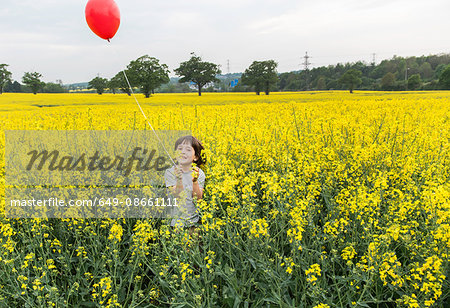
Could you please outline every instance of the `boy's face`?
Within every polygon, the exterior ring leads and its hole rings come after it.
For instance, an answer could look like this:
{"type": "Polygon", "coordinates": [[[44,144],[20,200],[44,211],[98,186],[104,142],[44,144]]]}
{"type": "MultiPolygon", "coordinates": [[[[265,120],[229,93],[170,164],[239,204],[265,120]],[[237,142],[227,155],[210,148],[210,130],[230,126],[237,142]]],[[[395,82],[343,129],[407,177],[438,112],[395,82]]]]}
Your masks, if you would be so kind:
{"type": "Polygon", "coordinates": [[[178,145],[177,149],[180,153],[180,157],[178,159],[179,164],[185,165],[192,164],[192,163],[196,158],[195,151],[193,147],[186,141],[182,142],[184,143],[178,145]]]}

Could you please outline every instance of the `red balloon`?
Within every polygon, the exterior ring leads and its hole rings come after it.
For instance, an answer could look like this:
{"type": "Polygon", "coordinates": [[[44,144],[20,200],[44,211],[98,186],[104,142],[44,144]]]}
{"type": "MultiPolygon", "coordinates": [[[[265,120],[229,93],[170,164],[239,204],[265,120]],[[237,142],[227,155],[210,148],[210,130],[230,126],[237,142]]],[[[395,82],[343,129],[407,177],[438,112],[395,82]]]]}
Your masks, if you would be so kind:
{"type": "Polygon", "coordinates": [[[85,15],[87,23],[90,28],[94,33],[100,37],[109,41],[116,33],[119,27],[120,23],[120,12],[118,7],[114,0],[89,0],[86,6],[85,11],[85,15]]]}

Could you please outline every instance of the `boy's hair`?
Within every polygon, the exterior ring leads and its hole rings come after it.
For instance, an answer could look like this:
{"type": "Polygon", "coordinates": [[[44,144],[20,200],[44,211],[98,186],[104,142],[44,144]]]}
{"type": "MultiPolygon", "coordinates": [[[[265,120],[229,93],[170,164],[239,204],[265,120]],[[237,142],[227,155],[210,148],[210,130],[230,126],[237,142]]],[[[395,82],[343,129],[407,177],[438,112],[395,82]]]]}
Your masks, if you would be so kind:
{"type": "Polygon", "coordinates": [[[206,164],[206,154],[201,152],[204,148],[200,141],[196,138],[193,136],[188,135],[186,136],[181,137],[175,142],[175,146],[174,150],[175,150],[179,147],[177,146],[181,144],[185,141],[192,146],[195,152],[195,155],[199,158],[196,160],[194,160],[194,164],[195,163],[199,166],[206,164]]]}

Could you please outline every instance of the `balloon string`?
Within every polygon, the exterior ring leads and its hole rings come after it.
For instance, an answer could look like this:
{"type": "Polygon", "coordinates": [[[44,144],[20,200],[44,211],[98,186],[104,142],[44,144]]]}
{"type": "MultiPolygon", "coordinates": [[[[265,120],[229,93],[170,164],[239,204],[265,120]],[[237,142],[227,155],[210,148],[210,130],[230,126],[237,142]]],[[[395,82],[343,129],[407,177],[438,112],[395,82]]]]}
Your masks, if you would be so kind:
{"type": "Polygon", "coordinates": [[[129,88],[131,93],[139,108],[145,119],[151,128],[158,140],[160,142],[171,161],[172,161],[173,165],[176,165],[169,153],[167,151],[164,145],[161,141],[156,132],[153,128],[141,106],[136,97],[130,83],[125,71],[126,70],[122,70],[123,73],[129,88]]]}

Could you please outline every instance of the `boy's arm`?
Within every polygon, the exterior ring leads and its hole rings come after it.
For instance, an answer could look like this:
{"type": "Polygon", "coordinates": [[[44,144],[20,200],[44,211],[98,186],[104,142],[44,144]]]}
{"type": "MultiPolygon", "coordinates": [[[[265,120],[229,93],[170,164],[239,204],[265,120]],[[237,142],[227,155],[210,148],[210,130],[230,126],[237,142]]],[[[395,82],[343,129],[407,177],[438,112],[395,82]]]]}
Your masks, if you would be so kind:
{"type": "Polygon", "coordinates": [[[197,179],[194,181],[193,182],[193,189],[192,194],[193,198],[202,199],[203,193],[204,184],[205,180],[205,174],[202,172],[204,171],[199,171],[199,175],[197,179]]]}
{"type": "Polygon", "coordinates": [[[180,192],[184,189],[183,185],[182,180],[181,178],[177,178],[173,172],[169,170],[166,170],[164,177],[165,177],[166,185],[168,189],[174,196],[178,197],[180,192]]]}
{"type": "Polygon", "coordinates": [[[184,187],[182,181],[182,179],[178,178],[176,182],[176,186],[169,186],[170,192],[176,196],[178,197],[181,191],[183,191],[184,187]]]}
{"type": "Polygon", "coordinates": [[[193,183],[193,197],[195,197],[200,200],[201,199],[202,199],[203,192],[203,188],[200,188],[198,181],[198,180],[194,182],[193,183]]]}

